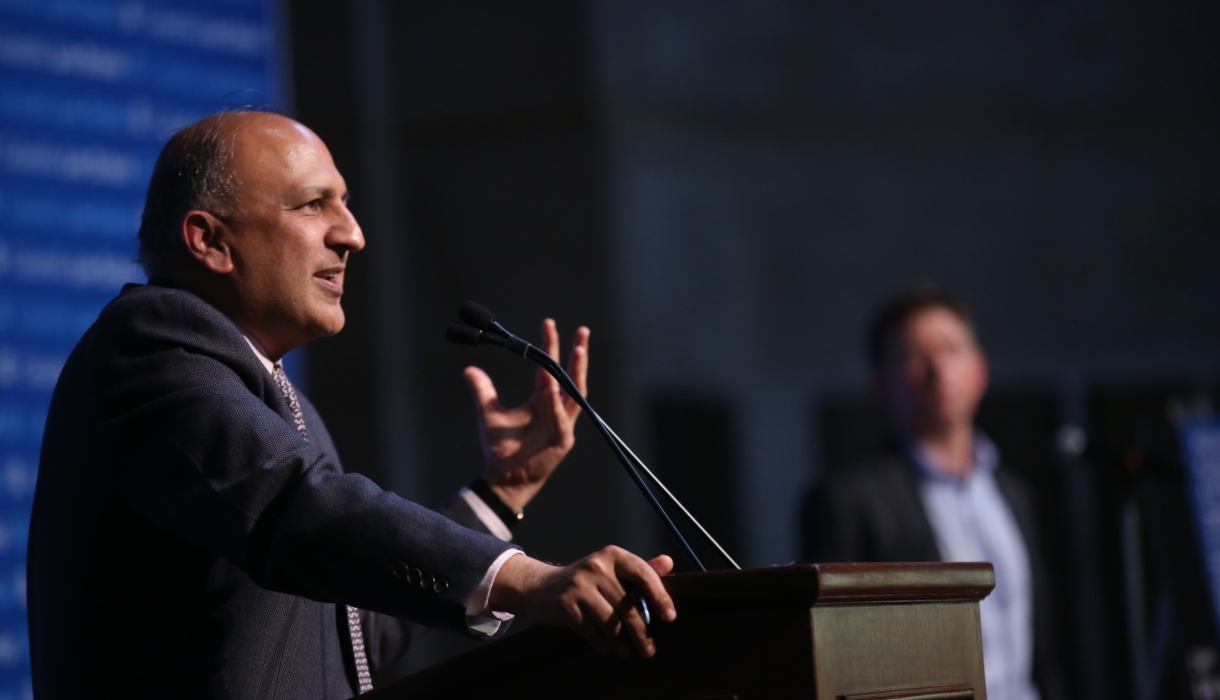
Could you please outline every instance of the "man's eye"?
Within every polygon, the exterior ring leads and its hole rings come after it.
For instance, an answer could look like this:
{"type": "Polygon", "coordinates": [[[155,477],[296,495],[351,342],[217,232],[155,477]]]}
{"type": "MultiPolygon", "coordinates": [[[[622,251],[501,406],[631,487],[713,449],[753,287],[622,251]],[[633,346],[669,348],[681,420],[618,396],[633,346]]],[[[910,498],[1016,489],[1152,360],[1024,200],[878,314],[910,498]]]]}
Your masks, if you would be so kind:
{"type": "Polygon", "coordinates": [[[323,203],[321,199],[316,199],[305,204],[302,208],[308,210],[316,210],[322,208],[323,203]]]}

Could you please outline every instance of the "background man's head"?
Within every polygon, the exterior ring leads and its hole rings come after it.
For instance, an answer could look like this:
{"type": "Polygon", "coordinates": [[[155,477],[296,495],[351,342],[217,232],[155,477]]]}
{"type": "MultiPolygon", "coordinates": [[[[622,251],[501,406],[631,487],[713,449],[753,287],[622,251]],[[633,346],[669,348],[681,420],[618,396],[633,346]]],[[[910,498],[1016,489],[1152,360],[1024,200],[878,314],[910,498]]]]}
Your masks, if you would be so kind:
{"type": "Polygon", "coordinates": [[[139,236],[141,261],[151,281],[168,282],[200,295],[255,337],[273,358],[311,340],[338,332],[345,322],[340,302],[348,253],[364,248],[363,234],[346,205],[347,187],[324,143],[306,127],[286,117],[265,112],[243,111],[214,114],[177,132],[165,145],[153,171],[139,236]]]}
{"type": "Polygon", "coordinates": [[[988,382],[987,361],[977,341],[968,307],[958,296],[940,288],[921,288],[899,294],[880,307],[869,327],[868,346],[875,386],[901,428],[915,437],[937,435],[956,428],[970,428],[988,382]]]}

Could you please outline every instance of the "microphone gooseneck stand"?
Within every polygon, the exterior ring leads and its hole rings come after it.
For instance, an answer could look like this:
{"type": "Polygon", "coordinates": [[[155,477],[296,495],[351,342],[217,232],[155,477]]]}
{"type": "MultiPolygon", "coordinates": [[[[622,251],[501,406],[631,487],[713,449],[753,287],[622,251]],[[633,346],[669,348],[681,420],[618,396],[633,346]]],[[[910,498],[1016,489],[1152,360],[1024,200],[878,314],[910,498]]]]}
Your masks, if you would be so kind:
{"type": "MultiPolygon", "coordinates": [[[[625,455],[635,467],[643,472],[653,484],[661,490],[664,494],[682,513],[688,520],[733,568],[741,568],[727,552],[652,471],[642,461],[595,411],[588,409],[590,416],[602,431],[625,455]]],[[[555,377],[569,394],[580,394],[577,388],[558,362],[535,346],[529,345],[526,357],[535,361],[555,377]]]]}
{"type": "Polygon", "coordinates": [[[534,362],[554,377],[563,389],[586,411],[629,475],[663,521],[671,534],[678,542],[689,559],[703,572],[707,569],[678,529],[641,474],[641,469],[648,477],[699,531],[733,568],[740,569],[738,564],[669,490],[595,411],[560,364],[540,349],[504,329],[491,312],[474,302],[465,302],[459,312],[464,324],[450,324],[446,336],[451,342],[474,346],[485,343],[503,347],[534,362]]]}

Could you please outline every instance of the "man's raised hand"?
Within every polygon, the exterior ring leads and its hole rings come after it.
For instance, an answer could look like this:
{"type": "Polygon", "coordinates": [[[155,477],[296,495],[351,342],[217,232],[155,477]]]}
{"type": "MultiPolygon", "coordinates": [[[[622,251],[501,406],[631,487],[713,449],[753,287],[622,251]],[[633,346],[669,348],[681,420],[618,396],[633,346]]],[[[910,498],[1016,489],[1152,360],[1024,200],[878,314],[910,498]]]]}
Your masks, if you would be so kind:
{"type": "MultiPolygon", "coordinates": [[[[538,370],[534,393],[526,403],[516,408],[506,408],[500,404],[494,384],[484,371],[476,367],[467,367],[465,375],[476,401],[487,462],[486,479],[498,496],[511,508],[520,510],[532,499],[573,446],[575,424],[581,409],[546,371],[538,370]]],[[[567,371],[581,392],[587,393],[589,329],[581,326],[575,334],[567,371]]],[[[557,358],[560,350],[559,336],[554,320],[546,319],[542,327],[543,346],[551,357],[557,358]]]]}
{"type": "Polygon", "coordinates": [[[491,609],[511,613],[542,624],[570,627],[601,653],[628,656],[633,650],[643,657],[652,657],[656,651],[652,636],[628,590],[633,589],[643,596],[652,612],[654,624],[658,618],[671,623],[676,617],[675,605],[659,579],[673,569],[673,560],[665,554],[647,561],[619,547],[609,546],[567,567],[557,567],[520,555],[509,558],[498,573],[492,587],[489,603],[491,609]]]}

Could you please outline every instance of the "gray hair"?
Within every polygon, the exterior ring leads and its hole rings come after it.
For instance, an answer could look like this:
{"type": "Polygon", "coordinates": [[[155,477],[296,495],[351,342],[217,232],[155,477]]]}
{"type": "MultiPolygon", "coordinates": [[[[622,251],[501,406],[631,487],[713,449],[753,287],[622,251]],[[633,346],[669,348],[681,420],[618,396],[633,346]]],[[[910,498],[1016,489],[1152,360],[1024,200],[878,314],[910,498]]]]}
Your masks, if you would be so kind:
{"type": "Polygon", "coordinates": [[[235,130],[233,120],[251,115],[250,110],[216,113],[183,128],[170,137],[157,159],[150,180],[138,235],[139,245],[137,262],[142,265],[149,278],[165,278],[170,274],[174,261],[184,256],[186,249],[181,234],[181,223],[186,213],[193,210],[207,211],[222,219],[238,214],[237,199],[239,183],[231,167],[235,130]]]}

